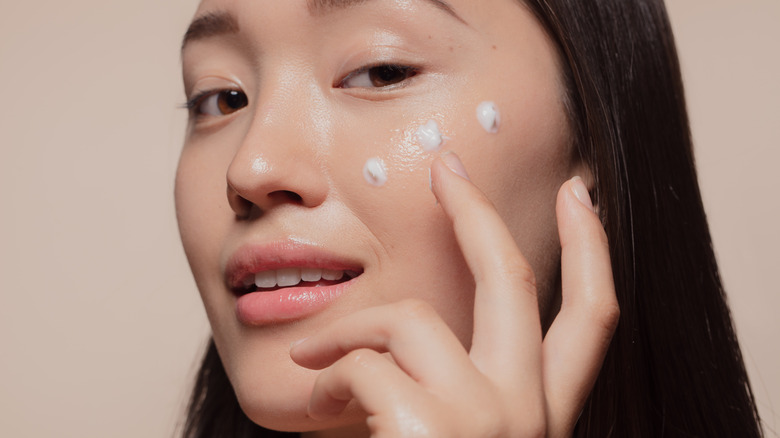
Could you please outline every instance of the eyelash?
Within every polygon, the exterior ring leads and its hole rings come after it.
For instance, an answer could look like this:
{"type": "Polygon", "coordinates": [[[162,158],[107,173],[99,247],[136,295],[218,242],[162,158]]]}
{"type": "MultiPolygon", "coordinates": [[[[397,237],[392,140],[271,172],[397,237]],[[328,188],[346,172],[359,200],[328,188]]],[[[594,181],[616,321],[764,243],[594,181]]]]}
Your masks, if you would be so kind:
{"type": "MultiPolygon", "coordinates": [[[[394,89],[407,85],[404,83],[421,72],[419,69],[414,67],[398,64],[383,64],[381,63],[362,67],[348,74],[335,85],[339,88],[350,88],[380,90],[390,89],[394,89]],[[385,85],[369,87],[363,86],[349,87],[347,82],[366,73],[370,74],[371,70],[381,68],[386,69],[385,73],[389,72],[404,75],[398,81],[385,85]]],[[[214,89],[202,91],[186,101],[182,106],[190,112],[191,117],[196,117],[209,116],[207,114],[202,113],[200,107],[208,98],[227,92],[234,92],[243,93],[240,89],[226,88],[224,89],[214,89]]],[[[369,76],[368,80],[373,84],[373,79],[369,76]]],[[[242,107],[234,111],[239,111],[242,107]]]]}
{"type": "Polygon", "coordinates": [[[394,89],[406,85],[405,82],[420,73],[420,69],[415,67],[400,64],[378,63],[379,64],[370,65],[362,67],[348,74],[335,85],[340,88],[360,88],[380,90],[383,89],[394,89]],[[370,73],[370,70],[384,68],[395,72],[404,74],[406,76],[397,82],[385,86],[367,87],[349,87],[345,85],[347,81],[355,78],[364,73],[370,73]]]}
{"type": "Polygon", "coordinates": [[[209,116],[213,117],[217,117],[231,114],[242,109],[248,105],[248,99],[246,95],[242,90],[233,88],[216,89],[206,90],[198,93],[187,101],[183,106],[190,112],[190,117],[196,118],[209,116]],[[216,115],[207,113],[202,107],[206,100],[215,97],[218,99],[227,97],[229,99],[238,99],[238,101],[229,102],[221,101],[213,102],[217,105],[219,112],[225,112],[218,106],[223,103],[232,104],[237,104],[241,106],[234,108],[230,108],[232,111],[216,115]],[[234,93],[228,96],[222,93],[234,93]]]}
{"type": "Polygon", "coordinates": [[[190,111],[194,111],[208,98],[212,96],[223,92],[234,91],[241,91],[241,90],[230,88],[219,88],[217,89],[213,89],[202,91],[198,93],[194,96],[185,102],[182,106],[186,109],[190,111]]]}
{"type": "Polygon", "coordinates": [[[191,112],[194,111],[197,106],[208,96],[214,93],[219,92],[219,90],[207,90],[197,93],[196,95],[189,99],[181,106],[191,112]]]}

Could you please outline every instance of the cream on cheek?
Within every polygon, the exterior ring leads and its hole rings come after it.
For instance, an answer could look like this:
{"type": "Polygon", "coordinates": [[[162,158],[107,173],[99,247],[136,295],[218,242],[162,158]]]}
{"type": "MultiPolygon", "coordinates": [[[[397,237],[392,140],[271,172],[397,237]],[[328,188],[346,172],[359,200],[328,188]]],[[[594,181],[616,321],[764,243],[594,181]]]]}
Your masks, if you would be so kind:
{"type": "Polygon", "coordinates": [[[500,113],[495,103],[491,101],[486,101],[479,104],[477,108],[477,119],[484,130],[490,133],[498,133],[500,122],[500,113]]]}
{"type": "MultiPolygon", "coordinates": [[[[423,124],[416,123],[410,124],[407,128],[393,129],[393,135],[388,139],[381,142],[390,145],[381,155],[367,158],[363,165],[362,174],[366,183],[373,187],[378,188],[393,181],[395,185],[408,186],[409,178],[421,172],[425,167],[431,153],[436,152],[445,141],[446,137],[442,133],[437,122],[431,118],[429,121],[423,124]]],[[[445,117],[441,114],[437,114],[436,118],[441,120],[445,117]]]]}
{"type": "MultiPolygon", "coordinates": [[[[417,127],[412,137],[413,141],[409,141],[408,137],[402,146],[398,148],[402,154],[406,153],[412,156],[405,159],[398,157],[398,152],[391,158],[391,162],[407,163],[407,168],[410,161],[418,165],[423,163],[420,156],[427,154],[440,151],[448,137],[442,134],[439,122],[431,118],[425,123],[417,127]],[[415,143],[415,147],[409,147],[411,143],[415,143]]],[[[487,133],[494,134],[498,133],[501,121],[499,109],[494,101],[483,101],[476,107],[476,118],[479,124],[487,133]]],[[[371,185],[377,187],[383,186],[388,180],[387,168],[384,161],[378,157],[372,157],[367,160],[363,168],[364,179],[371,185]]]]}
{"type": "Polygon", "coordinates": [[[384,185],[387,181],[387,173],[383,161],[377,157],[373,157],[368,159],[363,168],[363,174],[366,181],[373,186],[380,187],[384,185]]]}
{"type": "Polygon", "coordinates": [[[440,131],[438,123],[434,120],[429,120],[427,123],[419,127],[416,132],[416,139],[425,152],[430,152],[438,151],[444,142],[444,137],[440,131]]]}

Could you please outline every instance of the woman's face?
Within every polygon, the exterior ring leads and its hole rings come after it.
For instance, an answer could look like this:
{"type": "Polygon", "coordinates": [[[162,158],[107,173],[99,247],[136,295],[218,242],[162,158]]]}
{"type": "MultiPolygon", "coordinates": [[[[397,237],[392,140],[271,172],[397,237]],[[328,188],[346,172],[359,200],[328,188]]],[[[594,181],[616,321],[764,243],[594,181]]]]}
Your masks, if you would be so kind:
{"type": "Polygon", "coordinates": [[[289,357],[290,343],[309,336],[328,323],[357,310],[413,297],[430,302],[468,349],[471,337],[474,281],[465,264],[449,223],[429,188],[429,166],[436,155],[452,149],[461,157],[472,179],[495,204],[536,273],[543,318],[552,310],[560,255],[554,210],[555,195],[563,180],[583,171],[572,148],[562,101],[563,93],[556,49],[528,10],[511,0],[375,0],[350,1],[203,0],[183,47],[184,84],[193,110],[176,180],[176,206],[183,243],[209,317],[220,355],[243,409],[253,420],[267,427],[301,431],[361,422],[360,411],[352,408],[332,423],[320,424],[306,419],[307,400],[317,372],[297,366],[289,357]],[[445,138],[440,150],[426,151],[415,132],[433,119],[445,138]],[[477,121],[477,106],[484,101],[493,101],[500,112],[498,133],[490,133],[477,121]],[[382,161],[387,179],[381,186],[364,175],[364,165],[374,157],[382,161]],[[257,272],[260,285],[272,285],[274,276],[284,285],[258,289],[252,282],[257,272]]]}

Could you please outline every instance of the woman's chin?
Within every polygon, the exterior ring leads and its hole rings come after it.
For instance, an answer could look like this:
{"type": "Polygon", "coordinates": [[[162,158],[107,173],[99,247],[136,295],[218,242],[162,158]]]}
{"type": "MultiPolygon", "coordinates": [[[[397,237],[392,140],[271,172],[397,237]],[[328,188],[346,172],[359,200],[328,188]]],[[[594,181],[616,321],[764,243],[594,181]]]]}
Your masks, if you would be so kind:
{"type": "Polygon", "coordinates": [[[340,415],[328,420],[315,420],[307,414],[310,395],[318,372],[309,370],[301,370],[301,375],[291,379],[280,379],[273,377],[271,372],[263,376],[257,376],[258,370],[247,371],[242,377],[254,377],[249,379],[240,379],[233,384],[241,409],[253,422],[268,429],[286,432],[306,432],[310,431],[334,429],[364,424],[366,415],[358,406],[352,403],[348,405],[347,409],[340,415]]]}
{"type": "Polygon", "coordinates": [[[255,423],[267,429],[284,432],[305,432],[347,428],[364,428],[366,415],[355,403],[350,403],[342,414],[327,420],[315,420],[307,415],[308,397],[294,397],[291,393],[284,397],[264,397],[253,394],[238,397],[239,403],[244,413],[255,423]]]}

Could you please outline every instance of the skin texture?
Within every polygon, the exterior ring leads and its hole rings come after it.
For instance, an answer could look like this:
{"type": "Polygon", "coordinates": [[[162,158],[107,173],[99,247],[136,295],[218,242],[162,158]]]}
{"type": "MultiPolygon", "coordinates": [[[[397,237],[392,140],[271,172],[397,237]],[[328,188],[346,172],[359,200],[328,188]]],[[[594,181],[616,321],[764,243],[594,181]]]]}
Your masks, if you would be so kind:
{"type": "MultiPolygon", "coordinates": [[[[450,1],[458,18],[426,1],[375,0],[345,8],[311,10],[305,1],[203,0],[195,16],[226,11],[237,18],[238,31],[191,40],[183,49],[184,84],[188,100],[202,91],[239,90],[247,95],[247,106],[224,113],[192,114],[176,180],[176,206],[183,243],[208,315],[220,355],[243,410],[256,423],[279,430],[312,431],[312,436],[554,436],[569,433],[596,375],[618,318],[605,239],[581,179],[562,184],[576,174],[590,181],[572,148],[563,107],[557,53],[536,20],[511,0],[450,1]],[[358,262],[364,272],[345,293],[324,309],[300,319],[256,326],[242,323],[236,316],[236,298],[224,281],[227,262],[241,246],[303,243],[358,262]],[[359,69],[380,64],[412,66],[417,74],[389,87],[367,88],[359,69]],[[426,153],[415,141],[416,128],[434,118],[447,138],[440,152],[426,153]],[[503,115],[499,134],[487,134],[474,116],[477,104],[494,100],[503,115]],[[389,180],[381,187],[370,186],[361,171],[371,156],[383,159],[389,180]],[[562,309],[542,344],[542,331],[559,290],[559,269],[563,269],[562,309]]],[[[202,100],[199,108],[214,109],[202,100]]]]}

